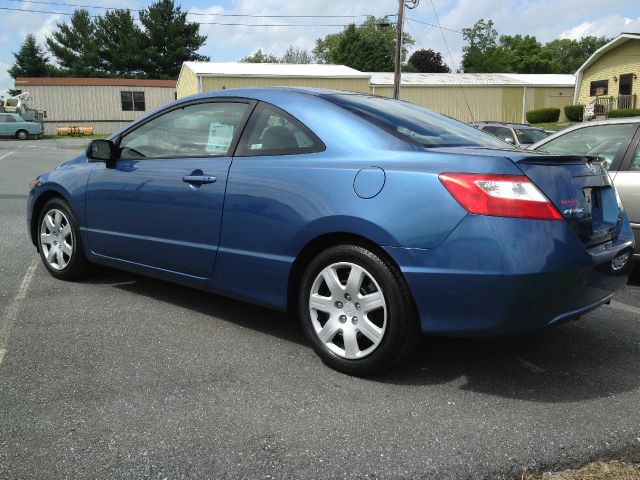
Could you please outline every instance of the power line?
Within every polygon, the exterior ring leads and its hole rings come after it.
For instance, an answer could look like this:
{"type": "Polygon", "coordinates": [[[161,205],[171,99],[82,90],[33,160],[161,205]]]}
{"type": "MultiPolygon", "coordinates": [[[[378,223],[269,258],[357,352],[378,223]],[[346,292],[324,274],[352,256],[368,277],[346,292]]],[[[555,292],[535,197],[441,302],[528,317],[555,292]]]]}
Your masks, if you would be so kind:
{"type": "Polygon", "coordinates": [[[436,28],[443,30],[451,31],[452,32],[461,34],[463,33],[462,31],[449,28],[440,26],[441,25],[436,25],[426,22],[413,18],[407,17],[407,21],[408,20],[418,23],[436,28]]]}
{"type": "MultiPolygon", "coordinates": [[[[200,16],[240,17],[261,18],[356,18],[369,17],[374,15],[359,14],[361,15],[264,15],[242,14],[207,13],[195,12],[185,12],[189,15],[200,16]]],[[[125,10],[125,8],[110,7],[94,5],[87,5],[71,3],[58,2],[38,0],[8,0],[14,2],[18,2],[39,4],[59,6],[66,6],[82,8],[87,8],[109,10],[125,10]]],[[[126,9],[135,12],[144,11],[139,9],[126,8],[126,9]]]]}
{"type": "Polygon", "coordinates": [[[457,71],[456,65],[453,59],[448,43],[444,34],[444,29],[440,26],[440,22],[433,0],[430,0],[431,5],[439,28],[446,48],[450,58],[451,64],[456,71],[456,76],[468,110],[472,121],[475,121],[473,113],[468,100],[464,89],[460,80],[459,74],[457,71]]]}
{"type": "MultiPolygon", "coordinates": [[[[348,24],[283,24],[278,23],[274,24],[254,23],[228,22],[192,22],[201,25],[237,26],[266,27],[346,27],[350,25],[348,24]]],[[[56,15],[72,16],[74,14],[69,12],[47,11],[43,10],[27,9],[4,7],[0,7],[0,10],[16,11],[21,12],[36,13],[40,13],[56,15]]],[[[91,15],[92,18],[99,18],[99,15],[91,15]]]]}

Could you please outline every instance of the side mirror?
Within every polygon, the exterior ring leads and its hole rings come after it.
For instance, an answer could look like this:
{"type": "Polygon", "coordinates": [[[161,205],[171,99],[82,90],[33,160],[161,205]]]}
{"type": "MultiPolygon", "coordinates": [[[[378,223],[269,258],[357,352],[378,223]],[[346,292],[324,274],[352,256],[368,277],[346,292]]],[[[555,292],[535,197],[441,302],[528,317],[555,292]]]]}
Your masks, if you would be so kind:
{"type": "Polygon", "coordinates": [[[512,137],[507,137],[503,139],[505,140],[504,141],[511,144],[514,144],[514,141],[512,137]]]}
{"type": "Polygon", "coordinates": [[[106,162],[108,166],[117,160],[117,148],[111,140],[101,139],[97,139],[91,141],[88,145],[86,151],[86,155],[88,159],[102,161],[106,162]]]}

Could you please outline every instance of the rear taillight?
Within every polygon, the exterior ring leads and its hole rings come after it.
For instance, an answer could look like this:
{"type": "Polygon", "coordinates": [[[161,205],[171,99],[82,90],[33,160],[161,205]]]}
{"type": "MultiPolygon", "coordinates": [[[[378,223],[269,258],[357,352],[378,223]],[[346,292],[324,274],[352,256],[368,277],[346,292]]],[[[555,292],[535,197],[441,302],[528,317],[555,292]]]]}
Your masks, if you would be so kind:
{"type": "Polygon", "coordinates": [[[526,176],[520,175],[476,174],[468,173],[444,173],[439,175],[439,179],[445,187],[464,209],[471,213],[482,215],[551,220],[563,220],[562,216],[556,208],[526,176]]]}

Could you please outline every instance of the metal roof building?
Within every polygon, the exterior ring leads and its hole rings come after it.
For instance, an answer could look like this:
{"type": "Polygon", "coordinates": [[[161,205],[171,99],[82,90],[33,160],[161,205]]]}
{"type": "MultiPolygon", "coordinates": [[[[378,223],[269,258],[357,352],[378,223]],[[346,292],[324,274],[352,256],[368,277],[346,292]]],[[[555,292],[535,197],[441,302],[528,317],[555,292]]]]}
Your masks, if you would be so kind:
{"type": "MultiPolygon", "coordinates": [[[[491,120],[522,123],[526,123],[525,114],[529,110],[546,107],[561,108],[561,121],[563,117],[563,106],[571,104],[576,78],[572,75],[545,74],[475,73],[404,73],[401,78],[400,98],[464,121],[479,120],[491,120]]],[[[371,72],[371,92],[382,96],[393,97],[393,74],[371,72]]]]}
{"type": "MultiPolygon", "coordinates": [[[[571,103],[576,79],[573,75],[539,74],[489,74],[403,73],[401,87],[401,99],[411,102],[464,121],[479,120],[494,120],[525,123],[525,111],[545,107],[563,107],[571,103]]],[[[227,88],[259,86],[304,86],[361,92],[391,97],[393,93],[393,73],[361,72],[342,65],[308,64],[299,65],[281,64],[194,62],[185,62],[178,79],[177,94],[179,98],[197,93],[227,88]]]]}
{"type": "Polygon", "coordinates": [[[365,93],[369,92],[369,81],[370,75],[342,65],[314,64],[285,64],[230,62],[226,63],[208,62],[184,62],[178,79],[177,94],[179,98],[197,93],[228,88],[252,87],[257,86],[303,86],[345,90],[365,93]]]}
{"type": "Polygon", "coordinates": [[[55,134],[58,126],[91,126],[95,134],[110,134],[146,113],[174,100],[176,96],[176,80],[168,80],[107,78],[39,77],[18,77],[15,81],[15,88],[20,91],[31,93],[32,97],[29,107],[46,112],[44,123],[45,134],[55,134]]]}

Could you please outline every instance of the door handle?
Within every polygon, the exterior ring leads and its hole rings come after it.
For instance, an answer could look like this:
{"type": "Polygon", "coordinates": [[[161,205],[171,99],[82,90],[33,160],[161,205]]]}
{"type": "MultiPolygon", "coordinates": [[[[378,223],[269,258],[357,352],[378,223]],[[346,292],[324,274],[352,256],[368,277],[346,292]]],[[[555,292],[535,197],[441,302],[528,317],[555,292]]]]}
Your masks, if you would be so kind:
{"type": "Polygon", "coordinates": [[[194,185],[210,184],[216,182],[216,177],[208,175],[187,175],[182,178],[184,182],[194,185]]]}

